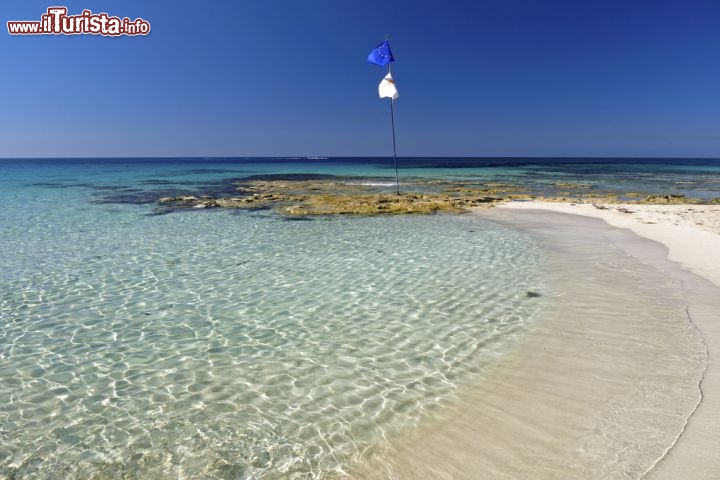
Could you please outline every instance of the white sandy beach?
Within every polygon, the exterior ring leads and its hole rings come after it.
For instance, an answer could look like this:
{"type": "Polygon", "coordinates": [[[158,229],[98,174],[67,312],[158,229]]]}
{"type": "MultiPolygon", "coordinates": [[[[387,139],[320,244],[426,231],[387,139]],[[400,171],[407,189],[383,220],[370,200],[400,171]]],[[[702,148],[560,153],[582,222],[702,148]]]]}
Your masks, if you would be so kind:
{"type": "MultiPolygon", "coordinates": [[[[503,205],[500,209],[543,210],[599,218],[615,227],[628,229],[640,236],[660,243],[668,249],[667,259],[677,262],[690,271],[720,286],[720,205],[648,205],[626,204],[587,204],[544,202],[529,202],[513,202],[503,205]]],[[[708,366],[701,385],[703,400],[690,418],[686,429],[676,444],[668,454],[646,477],[651,479],[702,478],[712,479],[720,477],[720,368],[718,364],[720,348],[720,310],[715,309],[715,299],[695,298],[697,312],[693,320],[708,347],[708,366]],[[713,302],[703,306],[704,301],[713,302]]]]}
{"type": "Polygon", "coordinates": [[[720,208],[694,205],[612,205],[602,206],[531,202],[520,202],[477,211],[482,217],[528,231],[549,252],[551,282],[557,290],[550,308],[531,328],[514,355],[495,365],[444,414],[427,420],[414,434],[393,444],[381,467],[357,475],[361,478],[532,479],[720,479],[720,368],[716,366],[720,342],[720,260],[720,208]]]}
{"type": "Polygon", "coordinates": [[[629,229],[638,235],[665,245],[669,251],[668,259],[681,264],[688,269],[720,286],[720,205],[662,205],[608,204],[602,203],[588,204],[534,201],[530,202],[509,202],[498,208],[542,210],[600,218],[612,226],[629,229]]]}

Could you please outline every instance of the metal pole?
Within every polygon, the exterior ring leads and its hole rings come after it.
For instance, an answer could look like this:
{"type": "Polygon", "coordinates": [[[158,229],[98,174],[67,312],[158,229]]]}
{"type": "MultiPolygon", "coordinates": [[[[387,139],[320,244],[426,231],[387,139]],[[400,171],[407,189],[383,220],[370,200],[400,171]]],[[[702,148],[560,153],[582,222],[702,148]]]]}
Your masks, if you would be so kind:
{"type": "Polygon", "coordinates": [[[398,168],[396,149],[395,125],[394,118],[394,99],[391,99],[391,118],[392,128],[393,148],[394,164],[395,168],[396,180],[397,195],[400,195],[399,183],[398,168]]]}
{"type": "MultiPolygon", "coordinates": [[[[392,128],[393,150],[394,163],[396,178],[396,191],[397,195],[400,195],[399,182],[398,169],[396,149],[395,123],[394,120],[394,100],[395,99],[391,98],[391,120],[392,128]]],[[[391,63],[388,63],[388,73],[391,73],[391,63]]],[[[389,38],[389,34],[386,34],[386,40],[390,39],[389,38]]]]}
{"type": "MultiPolygon", "coordinates": [[[[397,195],[400,195],[399,182],[398,169],[396,149],[395,123],[394,120],[394,99],[391,98],[391,120],[392,128],[393,150],[394,164],[395,168],[396,180],[396,191],[397,195]]],[[[388,69],[388,73],[391,73],[391,63],[387,64],[388,69]]],[[[389,39],[389,34],[386,33],[386,41],[390,40],[389,39]]]]}

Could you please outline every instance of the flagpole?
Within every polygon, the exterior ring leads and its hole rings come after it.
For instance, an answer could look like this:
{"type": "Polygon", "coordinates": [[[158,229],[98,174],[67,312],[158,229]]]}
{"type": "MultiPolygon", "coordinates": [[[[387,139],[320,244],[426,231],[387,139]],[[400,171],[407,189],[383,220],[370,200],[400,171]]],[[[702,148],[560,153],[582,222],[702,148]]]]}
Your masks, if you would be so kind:
{"type": "Polygon", "coordinates": [[[394,99],[391,98],[391,120],[392,128],[393,150],[394,162],[396,178],[396,183],[397,195],[400,195],[399,183],[398,168],[396,149],[395,123],[394,120],[394,99]]]}
{"type": "Polygon", "coordinates": [[[400,195],[399,179],[397,155],[396,142],[395,122],[394,118],[395,114],[394,100],[398,97],[398,93],[391,76],[391,64],[394,60],[388,44],[389,34],[386,34],[385,41],[372,50],[368,56],[368,61],[382,67],[387,65],[387,73],[385,78],[381,82],[378,88],[380,98],[390,98],[393,152],[396,182],[396,194],[400,195]]]}
{"type": "MultiPolygon", "coordinates": [[[[396,149],[396,136],[395,132],[394,111],[394,98],[391,98],[391,121],[392,129],[393,149],[393,153],[394,163],[396,178],[396,191],[397,195],[400,195],[399,182],[398,167],[396,149]]],[[[388,74],[392,73],[391,72],[391,63],[388,63],[388,74]]],[[[389,39],[389,34],[386,34],[386,41],[390,40],[389,39]]]]}

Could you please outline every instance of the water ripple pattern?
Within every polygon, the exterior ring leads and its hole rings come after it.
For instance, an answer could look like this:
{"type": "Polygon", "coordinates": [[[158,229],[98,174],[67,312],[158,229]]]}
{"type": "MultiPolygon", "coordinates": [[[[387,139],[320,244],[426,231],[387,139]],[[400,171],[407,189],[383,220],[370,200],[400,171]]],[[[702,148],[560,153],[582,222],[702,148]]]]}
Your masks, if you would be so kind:
{"type": "Polygon", "coordinates": [[[538,250],[527,236],[467,215],[381,218],[330,218],[301,222],[286,221],[271,213],[193,212],[164,216],[142,216],[135,206],[68,207],[61,202],[20,219],[1,232],[3,270],[0,279],[0,479],[23,479],[330,478],[343,477],[349,465],[380,454],[386,441],[453,397],[459,387],[505,350],[542,305],[544,298],[530,298],[527,290],[542,290],[538,250]]]}

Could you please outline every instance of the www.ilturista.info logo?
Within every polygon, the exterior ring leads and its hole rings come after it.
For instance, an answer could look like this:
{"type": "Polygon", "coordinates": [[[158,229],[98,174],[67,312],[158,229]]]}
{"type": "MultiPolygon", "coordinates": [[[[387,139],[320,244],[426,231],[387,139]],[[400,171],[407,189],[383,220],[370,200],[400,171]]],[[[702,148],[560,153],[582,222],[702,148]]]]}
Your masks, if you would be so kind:
{"type": "Polygon", "coordinates": [[[112,17],[105,13],[94,14],[89,10],[84,10],[80,15],[67,15],[67,7],[50,7],[42,16],[40,21],[7,21],[8,32],[13,35],[33,35],[52,34],[59,35],[90,34],[111,36],[130,35],[147,35],[150,31],[150,23],[140,18],[133,21],[127,18],[112,17]]]}

